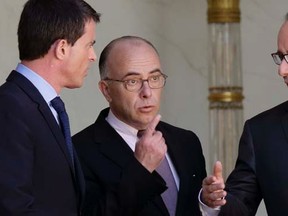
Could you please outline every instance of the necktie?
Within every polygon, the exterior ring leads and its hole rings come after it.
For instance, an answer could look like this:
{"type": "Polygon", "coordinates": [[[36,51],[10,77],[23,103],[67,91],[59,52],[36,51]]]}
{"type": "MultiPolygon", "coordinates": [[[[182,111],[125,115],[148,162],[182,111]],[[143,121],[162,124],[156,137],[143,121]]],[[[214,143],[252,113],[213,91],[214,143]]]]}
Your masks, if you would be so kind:
{"type": "MultiPolygon", "coordinates": [[[[169,212],[169,215],[171,216],[175,216],[176,210],[177,200],[178,192],[174,178],[166,157],[164,157],[164,158],[160,164],[156,169],[156,170],[161,177],[165,180],[167,188],[167,190],[161,194],[161,196],[169,212]]],[[[138,131],[137,135],[139,139],[142,135],[143,135],[144,131],[140,130],[142,131],[138,131]]]]}
{"type": "Polygon", "coordinates": [[[161,194],[161,196],[169,212],[169,215],[171,216],[175,216],[177,201],[177,197],[178,193],[176,185],[172,172],[170,168],[166,156],[161,163],[157,168],[156,170],[162,177],[165,181],[168,188],[166,191],[161,194]]]}
{"type": "Polygon", "coordinates": [[[63,102],[59,96],[58,96],[51,100],[51,104],[58,114],[60,127],[61,127],[65,140],[72,164],[73,170],[74,172],[74,163],[73,146],[70,132],[69,119],[67,113],[65,109],[65,106],[63,102]]]}

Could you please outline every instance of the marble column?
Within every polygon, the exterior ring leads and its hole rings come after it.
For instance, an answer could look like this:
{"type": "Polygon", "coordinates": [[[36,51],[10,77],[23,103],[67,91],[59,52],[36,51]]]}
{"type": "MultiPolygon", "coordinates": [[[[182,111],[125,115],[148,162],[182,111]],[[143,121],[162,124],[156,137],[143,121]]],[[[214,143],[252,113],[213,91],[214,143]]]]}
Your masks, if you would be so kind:
{"type": "Polygon", "coordinates": [[[223,174],[225,179],[234,167],[237,155],[239,139],[243,124],[243,107],[242,102],[243,98],[242,89],[241,49],[240,26],[240,17],[239,0],[208,0],[208,10],[207,14],[208,18],[209,38],[208,50],[209,54],[207,59],[209,66],[209,94],[210,126],[210,156],[211,164],[218,160],[222,161],[223,167],[223,174]]]}

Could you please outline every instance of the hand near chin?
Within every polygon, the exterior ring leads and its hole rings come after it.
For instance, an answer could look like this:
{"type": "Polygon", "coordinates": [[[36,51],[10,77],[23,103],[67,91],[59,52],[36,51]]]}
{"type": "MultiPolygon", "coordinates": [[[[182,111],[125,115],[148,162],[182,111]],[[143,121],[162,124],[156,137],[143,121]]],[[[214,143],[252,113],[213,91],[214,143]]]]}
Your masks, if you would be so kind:
{"type": "Polygon", "coordinates": [[[225,205],[226,201],[225,197],[228,193],[224,190],[225,186],[222,174],[222,165],[220,161],[217,161],[214,165],[214,170],[213,175],[208,176],[203,180],[202,185],[201,201],[208,206],[212,208],[225,205]]]}
{"type": "Polygon", "coordinates": [[[167,147],[164,139],[161,132],[160,131],[156,131],[155,129],[160,120],[161,116],[159,114],[154,117],[154,118],[149,124],[145,131],[143,131],[143,133],[141,137],[136,144],[135,150],[134,154],[136,158],[148,171],[153,172],[159,165],[165,156],[165,154],[167,151],[167,147]]]}

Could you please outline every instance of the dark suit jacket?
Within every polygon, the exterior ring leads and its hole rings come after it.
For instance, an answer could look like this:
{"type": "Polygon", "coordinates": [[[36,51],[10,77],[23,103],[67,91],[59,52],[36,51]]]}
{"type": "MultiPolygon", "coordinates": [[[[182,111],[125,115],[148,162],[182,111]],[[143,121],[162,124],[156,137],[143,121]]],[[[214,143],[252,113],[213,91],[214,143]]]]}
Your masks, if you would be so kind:
{"type": "Polygon", "coordinates": [[[226,190],[228,191],[227,204],[221,208],[221,215],[238,216],[251,216],[255,214],[261,200],[264,199],[268,215],[273,216],[284,215],[288,215],[288,163],[288,101],[280,105],[260,114],[246,122],[239,146],[239,151],[235,169],[228,178],[226,184],[226,190]]]}
{"type": "Polygon", "coordinates": [[[79,215],[80,205],[84,190],[83,186],[84,178],[80,168],[79,162],[75,161],[76,169],[76,176],[75,179],[71,171],[71,166],[63,134],[46,102],[39,92],[32,83],[23,76],[14,70],[7,79],[7,82],[0,87],[0,216],[7,216],[25,215],[33,216],[74,216],[79,215]]]}
{"type": "MultiPolygon", "coordinates": [[[[109,109],[105,109],[100,114],[96,122],[74,136],[73,139],[83,170],[86,181],[87,191],[87,197],[82,215],[113,216],[168,216],[168,212],[160,195],[166,188],[164,180],[155,172],[151,173],[144,168],[136,159],[133,152],[130,148],[117,132],[113,129],[105,119],[108,114],[109,109]]],[[[193,132],[175,127],[161,121],[156,128],[162,132],[167,144],[169,153],[177,171],[180,179],[180,187],[177,206],[177,216],[195,216],[200,215],[198,200],[198,194],[202,184],[202,179],[206,176],[205,163],[200,142],[196,135],[193,132]]]]}

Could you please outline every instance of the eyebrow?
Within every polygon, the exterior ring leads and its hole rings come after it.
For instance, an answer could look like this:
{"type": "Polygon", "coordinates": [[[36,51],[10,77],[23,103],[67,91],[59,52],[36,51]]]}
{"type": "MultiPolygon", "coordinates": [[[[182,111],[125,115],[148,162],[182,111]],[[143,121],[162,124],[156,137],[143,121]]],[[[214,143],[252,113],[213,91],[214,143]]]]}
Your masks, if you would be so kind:
{"type": "MultiPolygon", "coordinates": [[[[137,75],[141,75],[141,73],[137,72],[136,72],[130,71],[132,72],[128,72],[122,79],[123,79],[129,76],[137,75]]],[[[158,67],[157,69],[155,69],[149,72],[149,74],[159,73],[163,73],[162,72],[158,67]]]]}

